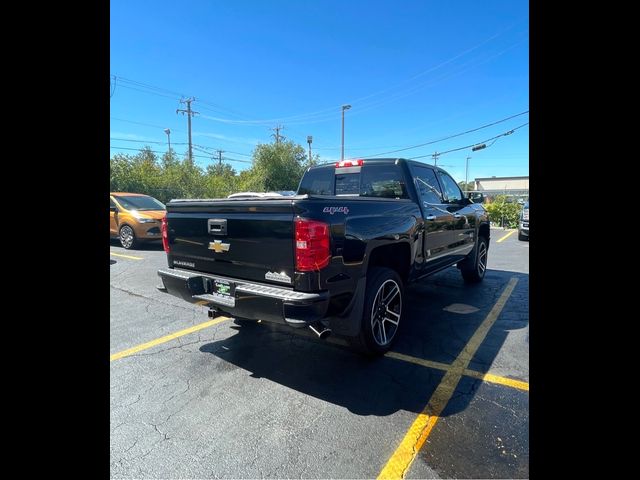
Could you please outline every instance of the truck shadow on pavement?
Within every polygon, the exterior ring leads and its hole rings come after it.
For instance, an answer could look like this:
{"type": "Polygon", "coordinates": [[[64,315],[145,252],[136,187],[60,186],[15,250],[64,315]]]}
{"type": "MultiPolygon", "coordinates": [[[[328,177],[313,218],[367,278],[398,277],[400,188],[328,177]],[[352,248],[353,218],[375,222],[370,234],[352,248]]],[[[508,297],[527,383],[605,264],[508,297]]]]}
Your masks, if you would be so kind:
{"type": "MultiPolygon", "coordinates": [[[[163,251],[163,246],[161,240],[152,240],[138,243],[135,247],[128,250],[129,252],[144,251],[163,251]]],[[[114,247],[118,247],[122,248],[119,239],[110,238],[110,246],[114,247]]],[[[127,250],[123,248],[122,251],[126,252],[127,250]]]]}
{"type": "MultiPolygon", "coordinates": [[[[358,415],[386,416],[401,410],[420,413],[446,372],[387,357],[368,358],[349,351],[341,338],[320,341],[309,330],[293,330],[279,325],[260,323],[255,325],[232,326],[239,332],[228,338],[201,346],[200,351],[211,354],[250,373],[253,378],[264,378],[294,390],[343,407],[358,415]]],[[[457,269],[449,269],[409,287],[405,293],[405,314],[393,351],[427,360],[451,364],[460,353],[491,310],[512,276],[519,280],[504,309],[480,346],[468,368],[483,372],[488,371],[510,331],[525,328],[528,324],[528,275],[509,271],[488,270],[484,281],[478,285],[465,285],[457,269]]],[[[466,408],[480,384],[480,380],[464,381],[464,376],[444,416],[454,414],[466,408]]],[[[528,360],[528,335],[527,347],[517,360],[526,367],[528,360]]]]}

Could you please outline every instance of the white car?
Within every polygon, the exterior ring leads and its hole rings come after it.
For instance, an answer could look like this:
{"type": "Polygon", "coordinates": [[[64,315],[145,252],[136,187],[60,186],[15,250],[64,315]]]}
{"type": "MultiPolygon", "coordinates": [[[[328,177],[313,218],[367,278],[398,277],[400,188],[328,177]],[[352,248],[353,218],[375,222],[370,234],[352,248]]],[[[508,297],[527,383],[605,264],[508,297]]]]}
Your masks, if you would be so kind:
{"type": "Polygon", "coordinates": [[[240,192],[229,195],[227,198],[256,198],[273,197],[290,196],[295,195],[296,192],[292,191],[273,191],[269,192],[240,192]]]}

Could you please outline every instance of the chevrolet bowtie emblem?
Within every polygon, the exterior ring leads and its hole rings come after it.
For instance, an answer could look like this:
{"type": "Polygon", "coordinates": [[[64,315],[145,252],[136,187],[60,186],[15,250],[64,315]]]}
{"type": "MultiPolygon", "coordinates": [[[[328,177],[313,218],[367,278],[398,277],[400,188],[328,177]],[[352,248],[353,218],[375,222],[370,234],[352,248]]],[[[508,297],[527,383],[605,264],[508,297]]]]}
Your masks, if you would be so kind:
{"type": "Polygon", "coordinates": [[[215,240],[214,242],[210,242],[208,248],[208,249],[213,250],[217,253],[221,253],[224,252],[229,251],[230,247],[230,243],[223,243],[219,240],[215,240]]]}

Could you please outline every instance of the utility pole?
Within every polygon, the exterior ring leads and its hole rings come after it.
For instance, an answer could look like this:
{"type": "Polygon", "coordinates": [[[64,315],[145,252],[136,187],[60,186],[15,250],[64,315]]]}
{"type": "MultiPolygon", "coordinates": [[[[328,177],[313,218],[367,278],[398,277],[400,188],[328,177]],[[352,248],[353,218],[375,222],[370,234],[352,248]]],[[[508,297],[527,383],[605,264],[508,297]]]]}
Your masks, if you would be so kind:
{"type": "Polygon", "coordinates": [[[221,165],[222,161],[222,153],[224,153],[224,151],[220,150],[215,150],[219,153],[218,154],[219,165],[221,165]]]}
{"type": "Polygon", "coordinates": [[[281,136],[279,132],[280,132],[281,129],[284,129],[284,127],[280,125],[277,126],[271,129],[272,130],[276,132],[275,135],[273,134],[271,135],[275,137],[276,141],[276,144],[279,144],[281,136]]]}
{"type": "Polygon", "coordinates": [[[465,178],[465,189],[468,189],[468,169],[470,156],[467,156],[466,159],[465,178]]]}
{"type": "Polygon", "coordinates": [[[307,142],[309,146],[309,166],[311,165],[312,161],[311,145],[313,138],[312,136],[307,136],[307,142]]]}
{"type": "Polygon", "coordinates": [[[193,163],[192,140],[192,136],[191,117],[199,113],[191,110],[191,103],[196,100],[194,96],[190,98],[180,100],[180,103],[186,103],[187,106],[187,110],[181,109],[177,109],[175,113],[180,113],[187,114],[188,120],[188,133],[189,155],[189,161],[192,165],[193,163]]]}
{"type": "Polygon", "coordinates": [[[437,161],[440,154],[437,152],[435,152],[432,156],[434,160],[434,166],[437,166],[437,161]]]}

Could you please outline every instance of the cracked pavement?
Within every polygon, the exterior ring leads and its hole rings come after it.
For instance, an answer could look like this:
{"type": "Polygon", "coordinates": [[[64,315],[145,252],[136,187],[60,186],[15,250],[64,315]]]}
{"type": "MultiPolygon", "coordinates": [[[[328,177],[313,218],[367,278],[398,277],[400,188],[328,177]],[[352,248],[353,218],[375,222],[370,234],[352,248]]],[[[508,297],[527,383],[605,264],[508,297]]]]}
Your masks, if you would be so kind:
{"type": "MultiPolygon", "coordinates": [[[[367,359],[350,352],[339,338],[324,343],[311,334],[265,323],[242,327],[229,320],[110,363],[111,440],[111,478],[375,478],[441,381],[444,372],[389,358],[367,359]]],[[[481,285],[465,286],[457,269],[451,268],[407,288],[403,321],[394,350],[415,357],[450,364],[464,347],[500,295],[508,280],[515,275],[519,281],[507,304],[471,362],[469,368],[528,382],[528,242],[518,242],[516,234],[497,244],[503,230],[493,230],[487,276],[481,285]],[[455,312],[454,303],[472,307],[455,312]]],[[[439,421],[408,472],[407,478],[528,478],[528,392],[463,377],[439,421]]],[[[160,245],[147,245],[128,253],[112,241],[110,248],[113,252],[144,257],[138,261],[112,256],[110,288],[110,337],[112,354],[207,321],[207,309],[157,291],[157,269],[167,265],[160,245]]]]}

